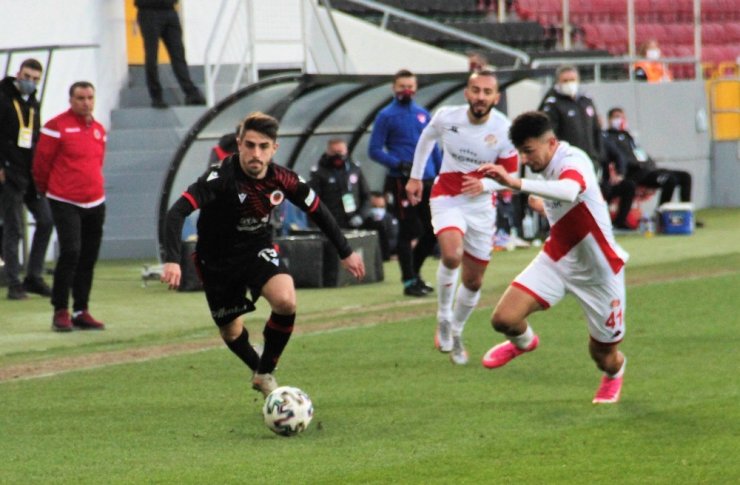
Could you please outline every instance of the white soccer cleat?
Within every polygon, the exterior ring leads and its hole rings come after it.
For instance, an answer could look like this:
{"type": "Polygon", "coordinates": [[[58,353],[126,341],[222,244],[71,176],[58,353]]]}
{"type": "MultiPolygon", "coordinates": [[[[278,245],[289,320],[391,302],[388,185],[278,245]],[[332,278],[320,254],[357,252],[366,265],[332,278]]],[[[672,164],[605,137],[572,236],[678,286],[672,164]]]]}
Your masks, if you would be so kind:
{"type": "Polygon", "coordinates": [[[461,336],[453,336],[452,339],[453,343],[450,355],[450,358],[453,363],[457,365],[465,365],[468,363],[469,357],[468,353],[463,344],[461,336]]]}
{"type": "Polygon", "coordinates": [[[279,387],[277,382],[273,375],[268,373],[262,374],[255,373],[252,380],[252,388],[262,393],[266,397],[273,391],[279,387]]]}
{"type": "Polygon", "coordinates": [[[435,335],[435,346],[440,352],[447,353],[453,349],[453,341],[451,331],[451,324],[449,320],[439,319],[435,335]]]}

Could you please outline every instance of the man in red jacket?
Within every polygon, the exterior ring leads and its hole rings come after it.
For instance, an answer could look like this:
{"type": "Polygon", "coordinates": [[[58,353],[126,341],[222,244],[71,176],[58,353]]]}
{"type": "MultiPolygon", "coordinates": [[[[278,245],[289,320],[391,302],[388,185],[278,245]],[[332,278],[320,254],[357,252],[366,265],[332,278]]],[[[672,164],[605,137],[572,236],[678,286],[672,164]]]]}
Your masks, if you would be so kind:
{"type": "Polygon", "coordinates": [[[70,109],[47,122],[42,129],[32,165],[34,178],[38,191],[48,197],[58,237],[60,253],[54,274],[51,302],[54,307],[52,330],[66,332],[75,328],[83,330],[104,330],[104,324],[93,318],[88,311],[88,303],[95,265],[100,247],[105,213],[105,198],[102,168],[106,141],[105,128],[93,118],[95,90],[91,82],[79,81],[70,86],[70,109]],[[73,315],[68,312],[70,287],[73,299],[73,315]]]}

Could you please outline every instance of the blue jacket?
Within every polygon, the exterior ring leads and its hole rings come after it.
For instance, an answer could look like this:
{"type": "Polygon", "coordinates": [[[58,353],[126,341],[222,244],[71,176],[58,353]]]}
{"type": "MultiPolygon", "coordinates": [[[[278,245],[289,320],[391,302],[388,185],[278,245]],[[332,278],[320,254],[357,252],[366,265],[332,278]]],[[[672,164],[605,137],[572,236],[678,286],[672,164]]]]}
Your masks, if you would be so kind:
{"type": "MultiPolygon", "coordinates": [[[[422,130],[431,120],[430,113],[412,100],[410,104],[402,104],[395,99],[379,112],[374,122],[368,149],[368,154],[371,159],[389,168],[388,175],[401,178],[402,174],[399,170],[400,163],[406,163],[410,165],[413,161],[415,149],[422,130]]],[[[436,146],[425,166],[424,179],[434,179],[439,172],[442,158],[439,150],[436,146]]]]}

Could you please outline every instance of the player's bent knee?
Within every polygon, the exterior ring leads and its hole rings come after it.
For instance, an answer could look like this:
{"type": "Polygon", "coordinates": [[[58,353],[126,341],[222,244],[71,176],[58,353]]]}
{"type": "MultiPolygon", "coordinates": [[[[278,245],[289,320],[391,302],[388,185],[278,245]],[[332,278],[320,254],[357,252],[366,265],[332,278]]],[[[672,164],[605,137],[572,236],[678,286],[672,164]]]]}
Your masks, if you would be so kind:
{"type": "Polygon", "coordinates": [[[494,329],[498,332],[507,334],[511,330],[515,323],[508,312],[496,308],[491,318],[491,323],[494,329]]]}
{"type": "Polygon", "coordinates": [[[270,301],[272,311],[276,313],[284,315],[288,315],[292,314],[296,312],[296,301],[294,295],[281,295],[274,298],[270,301]]]}

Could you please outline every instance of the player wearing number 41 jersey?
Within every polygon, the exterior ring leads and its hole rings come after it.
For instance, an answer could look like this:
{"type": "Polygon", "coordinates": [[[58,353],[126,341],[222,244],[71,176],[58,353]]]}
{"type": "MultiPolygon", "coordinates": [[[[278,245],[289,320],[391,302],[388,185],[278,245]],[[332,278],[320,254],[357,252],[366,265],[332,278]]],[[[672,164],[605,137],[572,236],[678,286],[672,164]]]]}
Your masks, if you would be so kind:
{"type": "Polygon", "coordinates": [[[625,301],[624,268],[628,255],[615,242],[606,204],[601,194],[591,161],[583,151],[557,140],[546,114],[531,111],[517,117],[510,128],[510,138],[519,151],[522,163],[543,176],[545,180],[516,179],[496,165],[485,165],[478,170],[504,185],[530,194],[530,206],[545,213],[551,228],[550,236],[539,253],[526,269],[519,274],[500,299],[493,313],[492,324],[495,330],[506,335],[509,341],[492,347],[483,357],[483,365],[488,368],[501,367],[519,355],[537,349],[539,340],[525,319],[533,312],[546,309],[560,301],[567,292],[573,294],[584,310],[590,335],[589,351],[598,368],[605,372],[593,403],[613,403],[619,400],[626,360],[617,347],[625,335],[625,301]]]}
{"type": "Polygon", "coordinates": [[[253,113],[241,122],[237,138],[238,153],[226,159],[221,166],[210,171],[189,187],[170,209],[167,216],[165,245],[166,261],[161,279],[173,289],[179,286],[181,277],[180,260],[180,241],[184,219],[197,208],[201,210],[198,222],[198,240],[194,259],[202,279],[206,297],[213,318],[227,347],[254,372],[252,386],[266,396],[278,386],[272,374],[292,332],[295,320],[296,299],[293,281],[272,242],[270,215],[286,198],[309,215],[328,237],[338,251],[343,266],[359,280],[364,276],[364,264],[361,257],[352,250],[331,214],[312,189],[291,170],[274,164],[272,158],[278,147],[277,140],[278,120],[261,113],[253,113]],[[271,306],[272,312],[264,327],[264,348],[261,357],[251,345],[248,333],[242,322],[242,315],[254,310],[254,301],[262,295],[271,306]],[[247,290],[252,294],[252,300],[246,297],[247,290]]]}

